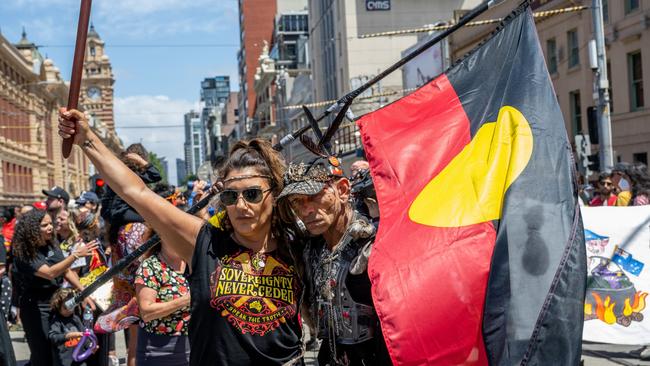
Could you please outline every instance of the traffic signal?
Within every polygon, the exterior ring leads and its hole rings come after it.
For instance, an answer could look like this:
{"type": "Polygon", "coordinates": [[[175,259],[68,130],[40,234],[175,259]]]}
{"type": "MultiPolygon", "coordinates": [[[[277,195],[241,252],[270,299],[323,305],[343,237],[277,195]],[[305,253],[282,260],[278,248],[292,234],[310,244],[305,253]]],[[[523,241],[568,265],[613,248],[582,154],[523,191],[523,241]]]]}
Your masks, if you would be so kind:
{"type": "Polygon", "coordinates": [[[592,106],[587,108],[588,132],[590,140],[592,144],[599,144],[598,124],[597,117],[597,108],[592,106]]]}
{"type": "Polygon", "coordinates": [[[599,155],[597,152],[596,154],[592,154],[587,156],[588,161],[589,161],[588,165],[588,169],[593,172],[597,172],[600,171],[600,160],[599,155]]]}
{"type": "Polygon", "coordinates": [[[94,192],[100,197],[102,196],[105,191],[105,181],[97,174],[96,174],[90,177],[90,189],[94,192]]]}

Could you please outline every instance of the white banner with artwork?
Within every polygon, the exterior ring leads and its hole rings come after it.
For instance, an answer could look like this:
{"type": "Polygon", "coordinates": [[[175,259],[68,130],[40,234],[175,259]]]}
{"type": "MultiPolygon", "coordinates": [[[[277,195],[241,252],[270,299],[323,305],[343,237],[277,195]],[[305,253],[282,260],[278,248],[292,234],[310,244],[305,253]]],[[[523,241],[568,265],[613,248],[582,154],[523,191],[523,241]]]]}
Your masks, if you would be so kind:
{"type": "Polygon", "coordinates": [[[647,296],[650,291],[650,206],[637,206],[633,207],[583,207],[582,211],[588,260],[588,279],[585,303],[585,318],[583,339],[589,341],[618,344],[650,344],[650,312],[646,307],[647,296]]]}

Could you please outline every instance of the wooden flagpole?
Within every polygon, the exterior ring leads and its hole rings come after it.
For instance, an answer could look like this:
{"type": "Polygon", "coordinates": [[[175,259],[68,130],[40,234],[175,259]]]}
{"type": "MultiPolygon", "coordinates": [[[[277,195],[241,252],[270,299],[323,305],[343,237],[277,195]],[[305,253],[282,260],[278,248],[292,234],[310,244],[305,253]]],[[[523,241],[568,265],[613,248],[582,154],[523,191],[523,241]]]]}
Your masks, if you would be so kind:
{"type": "MultiPolygon", "coordinates": [[[[79,97],[83,70],[83,66],[90,16],[92,0],[81,0],[81,4],[77,31],[77,35],[70,86],[67,106],[68,110],[78,108],[79,97]]],[[[71,137],[63,140],[62,145],[62,151],[64,158],[69,158],[72,148],[74,136],[71,137]]]]}

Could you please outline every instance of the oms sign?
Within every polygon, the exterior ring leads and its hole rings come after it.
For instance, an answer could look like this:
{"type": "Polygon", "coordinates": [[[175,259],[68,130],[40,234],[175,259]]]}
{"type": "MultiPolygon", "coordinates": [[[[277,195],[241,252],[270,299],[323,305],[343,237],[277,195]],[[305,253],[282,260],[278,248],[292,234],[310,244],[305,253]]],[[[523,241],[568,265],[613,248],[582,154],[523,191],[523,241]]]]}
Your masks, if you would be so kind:
{"type": "Polygon", "coordinates": [[[365,5],[366,3],[366,10],[369,11],[381,11],[390,10],[391,6],[390,0],[366,0],[365,5]]]}

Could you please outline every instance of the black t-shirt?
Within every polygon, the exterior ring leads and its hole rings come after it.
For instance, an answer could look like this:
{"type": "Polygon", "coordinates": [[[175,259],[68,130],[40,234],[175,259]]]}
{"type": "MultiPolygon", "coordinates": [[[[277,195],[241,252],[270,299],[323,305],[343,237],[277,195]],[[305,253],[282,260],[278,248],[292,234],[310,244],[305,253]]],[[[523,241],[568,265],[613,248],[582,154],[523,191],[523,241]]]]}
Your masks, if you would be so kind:
{"type": "Polygon", "coordinates": [[[51,280],[36,276],[36,273],[42,265],[52,266],[64,260],[64,256],[58,245],[48,245],[37,248],[36,255],[30,262],[17,257],[15,259],[14,271],[18,284],[19,295],[22,301],[29,300],[41,302],[48,302],[55,291],[60,288],[63,280],[63,275],[51,280]]]}
{"type": "Polygon", "coordinates": [[[7,263],[7,254],[6,249],[4,245],[4,238],[1,234],[0,236],[0,264],[2,265],[6,265],[7,263]]]}
{"type": "Polygon", "coordinates": [[[65,366],[69,365],[78,366],[85,365],[85,362],[80,363],[74,362],[72,356],[74,350],[79,343],[79,339],[65,339],[65,335],[71,332],[83,332],[85,328],[80,318],[75,314],[66,318],[57,313],[56,312],[50,319],[50,329],[48,335],[50,341],[56,349],[54,360],[54,366],[65,366]]]}
{"type": "Polygon", "coordinates": [[[190,365],[281,365],[301,354],[301,326],[298,314],[302,290],[302,285],[293,264],[279,257],[275,251],[258,256],[250,250],[235,243],[228,233],[206,224],[199,233],[192,261],[192,274],[190,278],[191,302],[191,318],[189,329],[191,348],[190,365]]]}

